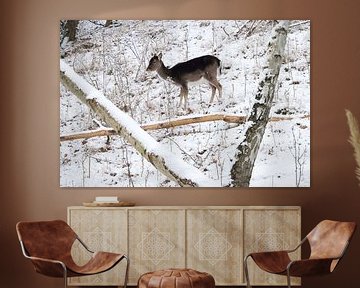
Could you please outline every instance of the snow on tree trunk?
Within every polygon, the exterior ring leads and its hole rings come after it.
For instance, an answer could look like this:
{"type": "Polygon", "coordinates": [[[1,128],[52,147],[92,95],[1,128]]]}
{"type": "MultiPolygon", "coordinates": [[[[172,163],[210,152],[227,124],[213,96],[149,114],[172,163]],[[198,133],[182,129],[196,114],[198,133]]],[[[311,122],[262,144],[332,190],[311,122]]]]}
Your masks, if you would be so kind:
{"type": "Polygon", "coordinates": [[[236,157],[236,161],[231,170],[232,186],[239,187],[248,187],[249,185],[254,165],[258,152],[265,130],[267,124],[269,120],[269,116],[274,96],[275,89],[281,65],[284,58],[284,51],[289,24],[289,21],[282,21],[273,28],[271,38],[268,44],[267,56],[268,60],[267,66],[264,68],[255,98],[255,102],[253,106],[248,120],[251,124],[245,134],[245,138],[237,148],[236,157]]]}
{"type": "Polygon", "coordinates": [[[68,89],[84,103],[88,106],[110,126],[121,136],[126,140],[144,157],[158,170],[170,179],[176,182],[181,186],[194,187],[210,187],[219,186],[219,184],[207,177],[199,170],[179,158],[158,142],[142,129],[138,123],[127,114],[119,109],[98,90],[96,89],[75,72],[64,60],[60,60],[60,76],[62,84],[68,89]]]}

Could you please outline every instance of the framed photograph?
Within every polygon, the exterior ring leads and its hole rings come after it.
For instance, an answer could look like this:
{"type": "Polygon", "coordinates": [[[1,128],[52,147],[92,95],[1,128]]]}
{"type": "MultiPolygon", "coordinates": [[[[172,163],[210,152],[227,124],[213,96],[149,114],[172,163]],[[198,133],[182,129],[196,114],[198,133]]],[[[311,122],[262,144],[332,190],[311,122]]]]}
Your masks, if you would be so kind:
{"type": "Polygon", "coordinates": [[[310,20],[61,20],[60,25],[60,187],[310,187],[310,20]]]}

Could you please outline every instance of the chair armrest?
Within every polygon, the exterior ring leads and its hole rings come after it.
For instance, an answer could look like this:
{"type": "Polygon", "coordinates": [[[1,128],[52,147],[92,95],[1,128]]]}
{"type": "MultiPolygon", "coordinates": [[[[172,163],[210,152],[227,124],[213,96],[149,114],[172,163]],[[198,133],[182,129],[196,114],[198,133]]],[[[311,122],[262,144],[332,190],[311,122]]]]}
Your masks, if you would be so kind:
{"type": "Polygon", "coordinates": [[[301,240],[301,241],[295,248],[286,250],[271,251],[259,252],[253,252],[248,254],[245,258],[249,257],[251,254],[262,253],[260,254],[265,254],[265,253],[270,255],[275,253],[276,254],[286,254],[294,252],[298,249],[306,242],[307,238],[306,237],[301,240]]]}
{"type": "Polygon", "coordinates": [[[284,250],[289,253],[295,252],[298,248],[299,248],[307,241],[307,237],[303,238],[299,244],[294,248],[289,250],[284,250]]]}
{"type": "Polygon", "coordinates": [[[289,262],[290,264],[291,260],[292,259],[290,259],[287,251],[267,251],[265,252],[259,252],[251,253],[246,257],[244,261],[246,261],[248,257],[251,257],[254,261],[261,269],[270,273],[274,273],[279,274],[286,272],[286,268],[289,262]]]}
{"type": "Polygon", "coordinates": [[[96,253],[88,247],[79,237],[80,236],[76,235],[76,238],[87,251],[91,253],[96,253]]]}
{"type": "Polygon", "coordinates": [[[43,258],[39,257],[27,256],[25,257],[33,261],[48,262],[48,263],[59,264],[64,267],[66,267],[64,263],[62,261],[51,259],[43,258]]]}
{"type": "Polygon", "coordinates": [[[253,252],[248,254],[247,256],[255,257],[259,255],[262,255],[266,257],[273,256],[288,255],[288,251],[286,250],[281,250],[277,251],[271,251],[257,252],[253,252]]]}
{"type": "Polygon", "coordinates": [[[26,258],[30,259],[36,271],[37,272],[44,275],[54,277],[66,277],[67,273],[67,269],[65,264],[61,261],[57,260],[43,258],[30,256],[26,256],[26,258]]]}
{"type": "Polygon", "coordinates": [[[332,265],[333,261],[338,261],[339,258],[319,258],[317,259],[307,259],[291,261],[287,266],[287,270],[290,276],[297,276],[297,277],[317,275],[328,274],[332,272],[332,265]]]}
{"type": "Polygon", "coordinates": [[[67,269],[65,264],[61,261],[53,259],[49,259],[45,258],[30,256],[27,252],[22,241],[20,241],[20,243],[24,257],[30,260],[33,264],[35,269],[38,273],[53,277],[62,277],[66,276],[67,272],[67,269]]]}

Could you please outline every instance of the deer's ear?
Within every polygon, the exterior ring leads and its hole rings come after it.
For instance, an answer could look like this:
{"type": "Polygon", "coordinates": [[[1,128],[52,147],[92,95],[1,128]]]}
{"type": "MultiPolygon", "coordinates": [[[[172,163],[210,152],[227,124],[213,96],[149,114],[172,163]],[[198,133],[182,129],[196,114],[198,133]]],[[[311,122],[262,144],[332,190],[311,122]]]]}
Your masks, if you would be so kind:
{"type": "Polygon", "coordinates": [[[158,58],[161,59],[162,57],[162,53],[159,53],[158,58]]]}

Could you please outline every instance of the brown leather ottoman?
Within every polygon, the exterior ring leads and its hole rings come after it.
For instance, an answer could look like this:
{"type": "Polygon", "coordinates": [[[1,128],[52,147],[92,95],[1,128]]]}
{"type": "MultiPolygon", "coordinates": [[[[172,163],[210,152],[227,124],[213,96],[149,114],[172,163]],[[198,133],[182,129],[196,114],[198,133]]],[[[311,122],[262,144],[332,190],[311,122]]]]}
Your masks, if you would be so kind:
{"type": "Polygon", "coordinates": [[[215,281],[212,275],[204,272],[200,272],[195,270],[189,269],[165,269],[167,270],[162,270],[151,272],[146,273],[141,276],[138,281],[138,288],[215,288],[215,281]]]}

